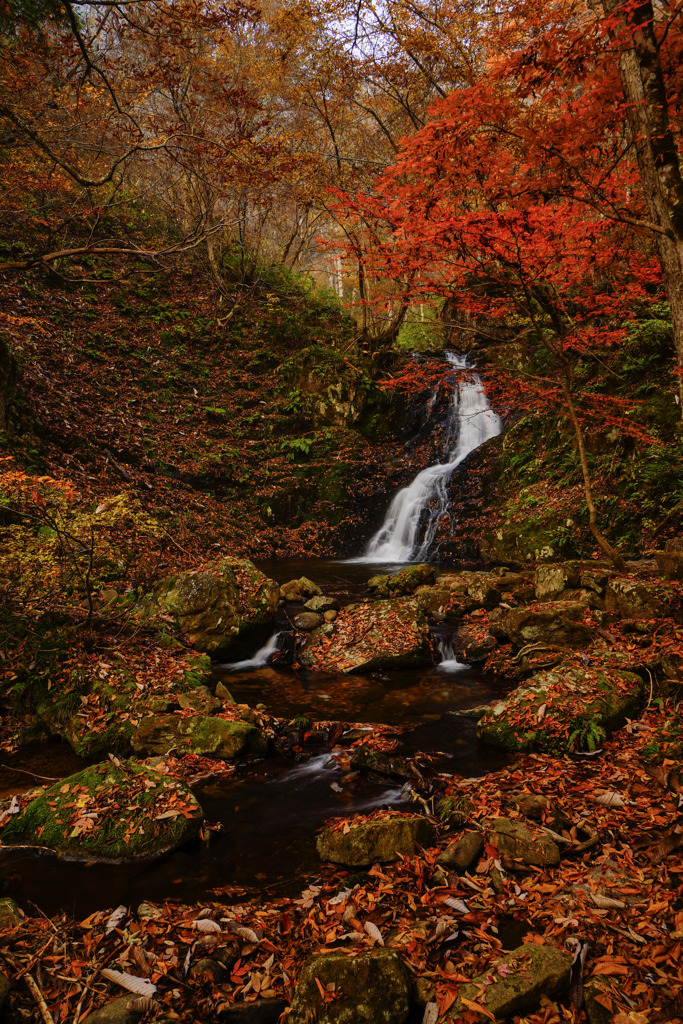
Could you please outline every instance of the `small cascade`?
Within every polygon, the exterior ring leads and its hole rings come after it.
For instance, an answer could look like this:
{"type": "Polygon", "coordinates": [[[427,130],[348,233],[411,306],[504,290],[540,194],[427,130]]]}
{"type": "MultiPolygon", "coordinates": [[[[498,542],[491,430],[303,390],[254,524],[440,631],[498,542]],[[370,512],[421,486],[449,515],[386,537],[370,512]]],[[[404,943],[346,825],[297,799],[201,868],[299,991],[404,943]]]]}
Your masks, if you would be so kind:
{"type": "Polygon", "coordinates": [[[282,633],[278,632],[269,638],[269,640],[256,652],[252,658],[233,663],[228,664],[224,667],[232,671],[242,670],[262,667],[268,664],[270,659],[279,649],[279,640],[282,633]]]}
{"type": "MultiPolygon", "coordinates": [[[[503,423],[490,406],[480,380],[475,374],[469,374],[468,378],[455,381],[446,435],[456,438],[445,463],[428,467],[419,473],[412,482],[394,497],[380,530],[370,539],[363,560],[375,562],[397,563],[424,559],[429,553],[437,531],[439,522],[448,508],[447,483],[454,469],[472,452],[501,431],[503,423]],[[426,514],[428,518],[424,532],[419,538],[426,514]]],[[[454,370],[468,370],[467,358],[447,352],[446,359],[454,370]]]]}
{"type": "Polygon", "coordinates": [[[442,658],[437,667],[439,670],[454,673],[466,669],[467,664],[457,661],[451,641],[443,640],[439,640],[439,650],[442,658]]]}

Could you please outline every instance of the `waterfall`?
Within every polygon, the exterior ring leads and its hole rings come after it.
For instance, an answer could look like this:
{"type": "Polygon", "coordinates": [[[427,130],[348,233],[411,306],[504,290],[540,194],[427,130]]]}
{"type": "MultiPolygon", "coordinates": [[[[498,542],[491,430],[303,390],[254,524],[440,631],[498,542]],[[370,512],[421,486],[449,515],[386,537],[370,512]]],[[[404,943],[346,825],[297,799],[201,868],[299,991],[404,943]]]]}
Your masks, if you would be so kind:
{"type": "Polygon", "coordinates": [[[457,661],[453,648],[452,642],[445,640],[439,640],[439,649],[442,659],[437,666],[438,669],[448,672],[458,672],[467,668],[467,664],[457,661]]]}
{"type": "Polygon", "coordinates": [[[271,657],[278,649],[278,643],[281,633],[276,633],[254,654],[252,658],[229,664],[224,667],[234,671],[262,667],[266,665],[271,657]]]}
{"type": "MultiPolygon", "coordinates": [[[[396,494],[386,514],[383,524],[367,545],[364,561],[396,563],[423,560],[428,555],[441,518],[448,509],[447,483],[454,469],[473,451],[486,441],[500,433],[503,423],[490,407],[479,377],[470,373],[468,379],[456,380],[454,384],[447,434],[457,439],[450,450],[446,462],[431,466],[420,472],[409,485],[396,494]],[[418,535],[425,511],[429,516],[421,541],[418,535]]],[[[456,370],[467,370],[467,358],[447,351],[446,360],[456,370]]]]}

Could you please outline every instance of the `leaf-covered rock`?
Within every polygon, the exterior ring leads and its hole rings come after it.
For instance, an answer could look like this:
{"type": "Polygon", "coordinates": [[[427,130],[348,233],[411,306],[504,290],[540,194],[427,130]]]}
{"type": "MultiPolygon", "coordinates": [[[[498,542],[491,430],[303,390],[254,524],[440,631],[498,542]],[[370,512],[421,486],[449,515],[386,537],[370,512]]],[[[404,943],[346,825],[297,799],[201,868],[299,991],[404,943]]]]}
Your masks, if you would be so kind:
{"type": "Polygon", "coordinates": [[[333,625],[326,625],[312,632],[299,659],[303,667],[317,670],[347,673],[361,670],[370,671],[411,667],[429,663],[431,659],[428,631],[422,615],[413,599],[400,598],[349,606],[341,610],[333,625]]]}
{"type": "Polygon", "coordinates": [[[554,997],[568,988],[572,958],[555,947],[526,943],[511,952],[485,974],[460,988],[458,998],[444,1019],[454,1024],[462,1019],[462,1013],[469,1008],[464,1001],[480,1004],[499,1021],[538,1004],[542,996],[554,997]]]}
{"type": "Polygon", "coordinates": [[[387,949],[378,949],[352,955],[339,951],[314,955],[305,963],[298,980],[289,1019],[290,1024],[309,1024],[312,1020],[319,1024],[403,1024],[409,1015],[412,986],[409,973],[398,953],[387,949]],[[328,1001],[322,993],[331,995],[328,1001]]]}
{"type": "Polygon", "coordinates": [[[202,809],[187,786],[181,781],[171,779],[147,766],[129,760],[116,764],[108,762],[90,767],[53,785],[29,804],[22,813],[11,820],[0,833],[3,843],[27,843],[49,848],[59,853],[89,860],[133,860],[157,856],[175,849],[196,835],[203,820],[202,809]]]}
{"type": "Polygon", "coordinates": [[[534,643],[543,643],[581,649],[591,644],[595,638],[595,631],[581,621],[586,610],[586,605],[580,602],[566,601],[553,601],[530,607],[522,607],[511,609],[500,623],[500,628],[516,646],[521,647],[534,643]]]}
{"type": "Polygon", "coordinates": [[[594,749],[606,735],[636,713],[642,701],[643,682],[640,676],[632,672],[567,669],[539,672],[485,712],[478,722],[477,731],[480,739],[495,746],[510,750],[540,749],[555,752],[578,748],[594,749]]]}
{"type": "Polygon", "coordinates": [[[653,619],[672,615],[677,611],[679,604],[677,592],[672,585],[664,581],[646,581],[622,577],[610,580],[605,593],[605,607],[607,611],[626,619],[653,619]]]}
{"type": "Polygon", "coordinates": [[[435,840],[435,832],[431,823],[421,816],[394,816],[370,821],[352,819],[337,827],[329,828],[322,832],[317,841],[317,850],[321,860],[329,861],[350,867],[365,866],[376,862],[387,863],[393,862],[403,855],[409,856],[415,853],[418,847],[429,847],[435,840]]]}
{"type": "Polygon", "coordinates": [[[498,848],[502,854],[506,854],[514,860],[521,860],[524,864],[544,867],[555,866],[560,862],[560,853],[559,848],[553,840],[543,833],[534,834],[519,821],[513,821],[503,817],[495,820],[488,834],[488,839],[490,843],[498,848]]]}

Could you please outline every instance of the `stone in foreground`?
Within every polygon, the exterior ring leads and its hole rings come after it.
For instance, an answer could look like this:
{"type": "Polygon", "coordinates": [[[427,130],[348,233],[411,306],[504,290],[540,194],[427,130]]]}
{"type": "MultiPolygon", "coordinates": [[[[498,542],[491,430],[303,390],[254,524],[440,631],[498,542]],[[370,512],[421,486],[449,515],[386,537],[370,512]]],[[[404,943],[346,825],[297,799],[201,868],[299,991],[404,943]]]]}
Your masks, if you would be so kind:
{"type": "Polygon", "coordinates": [[[466,872],[477,863],[484,850],[484,838],[480,832],[468,832],[445,849],[437,858],[436,863],[441,866],[460,873],[466,872]]]}
{"type": "Polygon", "coordinates": [[[495,820],[491,830],[488,835],[488,841],[499,849],[501,853],[506,854],[515,860],[521,860],[524,864],[542,867],[556,866],[560,860],[560,853],[559,848],[555,842],[543,833],[533,835],[521,822],[502,817],[495,820]]]}
{"type": "Polygon", "coordinates": [[[412,856],[418,848],[432,845],[435,840],[434,827],[422,816],[396,816],[372,821],[348,821],[349,830],[337,829],[327,829],[318,837],[317,850],[321,859],[350,867],[366,866],[377,862],[386,863],[396,861],[401,855],[412,856]]]}
{"type": "Polygon", "coordinates": [[[10,821],[0,833],[3,843],[23,842],[43,847],[80,859],[110,861],[145,859],[161,855],[177,848],[196,835],[203,820],[203,811],[187,785],[131,760],[117,763],[107,762],[93,766],[55,784],[30,803],[22,813],[10,821]]]}
{"type": "Polygon", "coordinates": [[[569,988],[572,958],[554,947],[527,943],[514,950],[483,975],[460,988],[458,998],[443,1020],[454,1023],[462,1019],[461,1015],[466,1008],[461,1000],[465,999],[483,1006],[499,1021],[538,1004],[542,996],[554,997],[569,988]]]}
{"type": "Polygon", "coordinates": [[[410,975],[398,953],[386,948],[353,955],[338,951],[311,956],[303,967],[296,988],[288,1024],[364,1024],[404,1024],[410,1011],[411,987],[410,975]],[[318,984],[335,997],[328,1002],[323,1000],[318,984]]]}

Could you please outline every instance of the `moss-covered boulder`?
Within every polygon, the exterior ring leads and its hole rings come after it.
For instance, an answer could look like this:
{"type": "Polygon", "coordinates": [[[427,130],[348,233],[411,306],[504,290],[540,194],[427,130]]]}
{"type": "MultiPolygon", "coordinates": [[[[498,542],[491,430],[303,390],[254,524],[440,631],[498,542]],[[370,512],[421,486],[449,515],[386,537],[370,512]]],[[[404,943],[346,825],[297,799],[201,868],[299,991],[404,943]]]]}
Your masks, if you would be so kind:
{"type": "Polygon", "coordinates": [[[607,586],[605,596],[605,610],[626,619],[655,619],[675,614],[680,604],[675,588],[667,582],[658,580],[645,581],[627,577],[619,577],[611,580],[607,586]]]}
{"type": "Polygon", "coordinates": [[[288,1024],[354,1024],[403,1024],[409,1015],[412,989],[410,975],[400,956],[395,950],[378,949],[355,954],[338,951],[314,955],[305,964],[298,979],[288,1024]],[[334,998],[328,1002],[323,999],[320,988],[334,994],[334,998]]]}
{"type": "Polygon", "coordinates": [[[458,998],[443,1019],[453,1023],[461,1021],[465,1006],[463,999],[481,1004],[497,1020],[503,1020],[538,1004],[543,996],[555,997],[569,988],[572,957],[551,946],[526,943],[514,950],[483,975],[464,985],[459,989],[458,998]]]}
{"type": "Polygon", "coordinates": [[[556,843],[543,832],[532,833],[523,823],[502,817],[494,821],[488,833],[488,841],[502,853],[527,865],[546,867],[558,866],[560,859],[560,851],[556,843]]]}
{"type": "Polygon", "coordinates": [[[435,571],[433,567],[427,564],[417,564],[406,568],[393,575],[378,575],[368,580],[368,586],[380,596],[411,594],[420,586],[431,583],[434,579],[435,571]]]}
{"type": "Polygon", "coordinates": [[[346,673],[412,667],[430,663],[432,659],[428,630],[423,616],[413,599],[398,598],[348,606],[341,610],[333,625],[327,624],[313,631],[299,657],[302,666],[320,671],[332,671],[346,673]]]}
{"type": "Polygon", "coordinates": [[[268,738],[259,728],[245,721],[229,721],[223,718],[200,715],[171,713],[163,715],[151,715],[143,718],[131,738],[131,744],[136,753],[145,755],[166,754],[172,750],[178,753],[189,753],[228,760],[246,754],[264,757],[268,748],[268,738]]]}
{"type": "Polygon", "coordinates": [[[511,609],[499,623],[500,630],[518,647],[523,647],[529,644],[544,643],[553,646],[560,646],[580,649],[590,645],[595,639],[595,631],[581,621],[586,611],[586,606],[583,602],[565,601],[550,601],[538,605],[511,609]]]}
{"type": "Polygon", "coordinates": [[[7,929],[13,929],[22,923],[23,917],[19,908],[15,901],[8,897],[0,899],[0,931],[7,929]]]}
{"type": "Polygon", "coordinates": [[[478,722],[477,731],[481,740],[492,745],[515,751],[538,749],[554,753],[578,749],[592,749],[614,729],[622,725],[627,717],[633,717],[641,705],[644,687],[641,677],[633,672],[609,670],[604,671],[569,669],[559,669],[538,673],[484,713],[478,722]]]}
{"type": "Polygon", "coordinates": [[[13,818],[0,833],[3,843],[27,843],[49,848],[58,853],[89,860],[117,861],[155,857],[175,849],[196,835],[203,820],[202,809],[186,785],[130,759],[116,764],[110,761],[90,767],[55,784],[30,803],[21,814],[13,818]]]}
{"type": "Polygon", "coordinates": [[[225,653],[242,634],[273,619],[280,597],[280,586],[274,581],[269,579],[247,559],[225,558],[199,571],[188,571],[166,580],[157,593],[158,602],[163,611],[174,616],[179,626],[191,644],[199,650],[215,655],[225,653]]]}
{"type": "Polygon", "coordinates": [[[350,819],[337,827],[324,830],[317,840],[317,850],[321,860],[328,861],[350,867],[365,866],[378,862],[387,863],[395,861],[402,855],[409,856],[415,853],[418,848],[432,845],[435,840],[435,829],[428,820],[420,816],[392,816],[392,817],[368,821],[350,819]]]}

